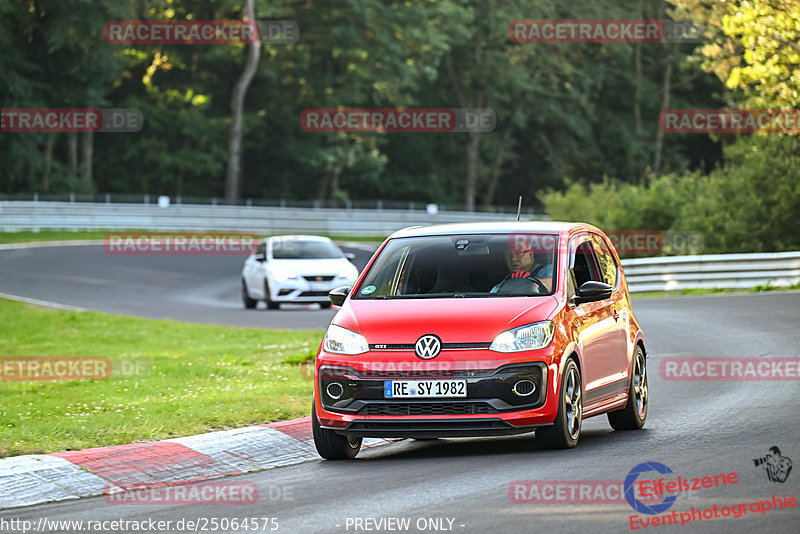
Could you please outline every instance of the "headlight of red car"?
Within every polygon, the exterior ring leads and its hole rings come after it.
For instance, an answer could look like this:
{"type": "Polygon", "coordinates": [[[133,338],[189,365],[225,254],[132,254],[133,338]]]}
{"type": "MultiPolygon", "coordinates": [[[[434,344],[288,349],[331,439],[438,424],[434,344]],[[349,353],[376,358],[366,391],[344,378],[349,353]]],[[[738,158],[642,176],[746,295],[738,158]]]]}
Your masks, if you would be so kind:
{"type": "Polygon", "coordinates": [[[330,325],[324,339],[324,349],[328,352],[340,354],[353,355],[364,353],[369,351],[369,347],[366,339],[361,335],[357,333],[336,325],[330,325]]]}
{"type": "Polygon", "coordinates": [[[489,348],[491,350],[499,352],[515,352],[539,349],[546,347],[550,344],[553,338],[554,330],[554,323],[551,321],[542,321],[503,332],[497,336],[489,348]]]}

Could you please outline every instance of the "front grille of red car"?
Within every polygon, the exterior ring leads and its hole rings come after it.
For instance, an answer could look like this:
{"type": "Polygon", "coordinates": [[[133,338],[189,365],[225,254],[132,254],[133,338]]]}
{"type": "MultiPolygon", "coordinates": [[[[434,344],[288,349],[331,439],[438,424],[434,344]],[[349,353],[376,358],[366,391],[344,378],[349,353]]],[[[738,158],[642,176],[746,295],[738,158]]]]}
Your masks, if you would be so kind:
{"type": "Polygon", "coordinates": [[[370,370],[358,372],[358,376],[367,379],[383,379],[406,378],[415,378],[472,377],[489,376],[496,372],[492,369],[484,370],[460,369],[436,369],[434,370],[401,370],[397,371],[391,370],[386,370],[374,371],[370,370]]]}
{"type": "Polygon", "coordinates": [[[393,403],[371,403],[361,409],[356,413],[363,415],[404,416],[433,415],[458,415],[498,413],[499,412],[488,403],[482,402],[460,402],[438,403],[393,403]]]}

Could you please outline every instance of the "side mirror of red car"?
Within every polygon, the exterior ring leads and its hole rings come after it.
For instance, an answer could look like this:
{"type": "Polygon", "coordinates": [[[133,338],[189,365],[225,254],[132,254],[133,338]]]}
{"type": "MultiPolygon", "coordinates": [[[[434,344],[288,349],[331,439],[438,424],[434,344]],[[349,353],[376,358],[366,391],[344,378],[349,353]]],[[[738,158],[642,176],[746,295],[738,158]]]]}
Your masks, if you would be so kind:
{"type": "Polygon", "coordinates": [[[576,305],[605,299],[611,296],[613,289],[611,286],[602,282],[594,281],[588,281],[580,286],[578,293],[575,298],[576,305]]]}
{"type": "Polygon", "coordinates": [[[334,289],[329,292],[329,299],[332,304],[338,306],[342,306],[347,296],[352,288],[349,286],[341,286],[334,289]]]}

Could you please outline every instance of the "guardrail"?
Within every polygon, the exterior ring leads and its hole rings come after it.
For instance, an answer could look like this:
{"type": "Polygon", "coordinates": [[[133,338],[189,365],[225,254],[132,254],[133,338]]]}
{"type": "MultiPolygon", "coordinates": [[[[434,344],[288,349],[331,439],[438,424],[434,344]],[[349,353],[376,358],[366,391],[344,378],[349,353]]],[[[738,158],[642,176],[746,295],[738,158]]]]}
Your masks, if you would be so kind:
{"type": "Polygon", "coordinates": [[[399,229],[409,226],[465,222],[506,221],[516,220],[515,214],[442,211],[431,213],[419,210],[306,208],[172,204],[164,208],[154,204],[129,204],[69,202],[0,201],[0,230],[7,231],[54,229],[80,230],[103,229],[181,230],[199,230],[248,231],[269,234],[294,233],[320,233],[338,235],[369,236],[383,237],[399,229]]]}
{"type": "MultiPolygon", "coordinates": [[[[170,204],[202,205],[206,206],[229,205],[223,199],[216,197],[174,196],[143,194],[106,193],[102,194],[78,193],[47,194],[29,193],[18,193],[10,194],[0,192],[0,202],[7,201],[12,202],[25,201],[40,202],[103,203],[149,205],[159,204],[163,200],[168,199],[170,204]]],[[[426,202],[389,199],[337,199],[313,200],[270,198],[241,198],[234,204],[239,206],[256,207],[281,207],[319,209],[405,210],[412,211],[426,211],[430,203],[426,202]]],[[[516,214],[518,206],[476,204],[473,212],[504,214],[516,214]]],[[[439,211],[460,212],[463,205],[455,202],[435,204],[439,211]]],[[[522,208],[522,215],[529,218],[545,215],[540,209],[525,204],[522,208]]]]}
{"type": "Polygon", "coordinates": [[[800,283],[800,252],[782,252],[778,253],[728,254],[640,258],[623,260],[622,264],[630,292],[661,291],[681,290],[691,288],[705,288],[747,289],[760,285],[787,286],[800,283]]]}
{"type": "MultiPolygon", "coordinates": [[[[344,209],[172,204],[165,208],[157,205],[71,202],[0,201],[0,231],[53,229],[79,230],[88,229],[193,230],[251,231],[265,234],[302,233],[383,237],[399,229],[410,226],[464,222],[512,221],[516,215],[494,213],[441,211],[437,213],[415,210],[381,209],[344,209]]],[[[690,288],[706,288],[746,289],[761,285],[787,286],[800,283],[800,252],[700,255],[625,259],[622,263],[631,292],[680,290],[690,288]]]]}

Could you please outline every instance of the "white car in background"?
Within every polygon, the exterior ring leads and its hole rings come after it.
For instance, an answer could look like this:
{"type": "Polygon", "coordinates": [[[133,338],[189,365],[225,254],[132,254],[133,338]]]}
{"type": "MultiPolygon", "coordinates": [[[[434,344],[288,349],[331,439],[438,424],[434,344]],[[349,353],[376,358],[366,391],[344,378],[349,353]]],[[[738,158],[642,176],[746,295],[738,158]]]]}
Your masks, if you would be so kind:
{"type": "Polygon", "coordinates": [[[245,260],[242,273],[242,293],[244,308],[255,309],[259,300],[264,300],[268,309],[277,309],[281,303],[319,303],[322,308],[329,308],[331,304],[328,295],[330,290],[345,285],[353,285],[358,276],[358,269],[349,261],[355,255],[343,253],[335,243],[326,237],[303,235],[289,235],[266,238],[260,243],[258,249],[245,260]]]}

